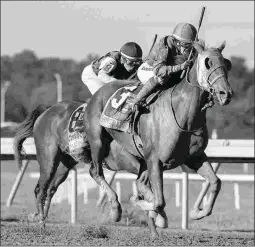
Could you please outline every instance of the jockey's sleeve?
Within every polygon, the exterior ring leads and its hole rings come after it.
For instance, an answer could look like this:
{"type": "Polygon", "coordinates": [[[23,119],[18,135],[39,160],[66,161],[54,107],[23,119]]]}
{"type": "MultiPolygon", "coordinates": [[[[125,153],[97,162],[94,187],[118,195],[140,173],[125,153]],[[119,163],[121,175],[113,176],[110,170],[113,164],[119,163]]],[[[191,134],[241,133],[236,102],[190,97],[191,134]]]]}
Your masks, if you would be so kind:
{"type": "Polygon", "coordinates": [[[174,48],[169,43],[167,47],[162,41],[160,41],[157,48],[155,52],[157,52],[156,59],[153,64],[153,70],[155,75],[163,80],[167,77],[173,73],[178,71],[181,70],[181,66],[180,65],[176,65],[172,66],[167,64],[169,59],[168,57],[172,52],[170,50],[174,48]]]}
{"type": "Polygon", "coordinates": [[[153,68],[154,74],[158,77],[162,78],[163,79],[171,75],[171,74],[181,70],[181,66],[180,64],[172,66],[168,65],[167,65],[165,61],[157,61],[157,63],[155,63],[153,68]]]}
{"type": "Polygon", "coordinates": [[[116,69],[117,65],[117,61],[112,57],[108,56],[103,59],[100,65],[98,74],[98,78],[104,82],[107,83],[111,81],[116,80],[113,76],[109,75],[116,69]]]}
{"type": "Polygon", "coordinates": [[[116,69],[117,65],[117,61],[112,57],[108,56],[106,57],[102,60],[100,65],[99,68],[99,72],[102,71],[107,74],[109,74],[113,72],[116,69]]]}

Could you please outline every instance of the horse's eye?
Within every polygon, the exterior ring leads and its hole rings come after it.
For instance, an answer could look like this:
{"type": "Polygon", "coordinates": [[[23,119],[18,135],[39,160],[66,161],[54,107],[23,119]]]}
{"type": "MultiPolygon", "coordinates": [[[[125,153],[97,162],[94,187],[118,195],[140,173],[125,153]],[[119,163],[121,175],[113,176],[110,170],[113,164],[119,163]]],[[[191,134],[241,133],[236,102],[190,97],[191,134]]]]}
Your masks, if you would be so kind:
{"type": "Polygon", "coordinates": [[[209,70],[211,66],[209,62],[209,58],[207,57],[205,60],[205,65],[208,70],[209,70]]]}

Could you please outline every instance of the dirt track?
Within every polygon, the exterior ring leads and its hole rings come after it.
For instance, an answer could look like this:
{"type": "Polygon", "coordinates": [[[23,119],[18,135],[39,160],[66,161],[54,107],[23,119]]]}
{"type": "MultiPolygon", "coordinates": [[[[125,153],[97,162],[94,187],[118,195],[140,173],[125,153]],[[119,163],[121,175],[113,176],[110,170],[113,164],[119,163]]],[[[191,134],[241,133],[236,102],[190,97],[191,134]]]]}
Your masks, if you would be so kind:
{"type": "Polygon", "coordinates": [[[128,227],[109,225],[79,225],[73,226],[66,224],[48,224],[45,230],[40,229],[39,225],[24,223],[19,223],[1,222],[1,245],[104,245],[102,246],[115,245],[119,246],[128,245],[153,246],[181,246],[185,245],[218,246],[254,246],[254,232],[225,232],[184,230],[170,229],[160,231],[161,239],[154,240],[150,240],[148,232],[148,228],[138,227],[128,227]]]}

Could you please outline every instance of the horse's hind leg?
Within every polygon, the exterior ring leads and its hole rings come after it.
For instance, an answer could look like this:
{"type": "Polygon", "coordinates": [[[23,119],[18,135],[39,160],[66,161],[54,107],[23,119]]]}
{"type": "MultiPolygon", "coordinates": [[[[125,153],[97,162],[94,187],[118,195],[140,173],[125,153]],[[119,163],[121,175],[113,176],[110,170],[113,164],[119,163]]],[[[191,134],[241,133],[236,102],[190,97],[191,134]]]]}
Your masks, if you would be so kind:
{"type": "Polygon", "coordinates": [[[39,163],[40,167],[40,176],[37,184],[35,188],[36,204],[37,210],[37,214],[33,215],[32,220],[37,221],[37,220],[43,223],[45,218],[44,213],[44,205],[47,194],[47,190],[55,174],[60,161],[58,146],[54,140],[50,141],[52,142],[47,142],[47,145],[41,146],[37,145],[37,159],[39,163]]]}
{"type": "Polygon", "coordinates": [[[187,162],[185,162],[186,165],[197,172],[200,175],[206,179],[210,184],[210,188],[209,197],[207,203],[203,208],[202,210],[197,207],[198,208],[193,208],[190,214],[191,218],[197,220],[201,219],[212,214],[212,210],[218,195],[221,188],[221,181],[217,176],[214,171],[211,165],[208,161],[208,159],[205,153],[204,152],[201,156],[197,157],[193,157],[187,162]]]}
{"type": "MultiPolygon", "coordinates": [[[[38,220],[37,219],[37,218],[39,214],[39,210],[37,204],[36,206],[37,212],[35,213],[30,214],[28,217],[29,220],[32,221],[38,220]]],[[[37,183],[37,184],[34,190],[35,198],[37,202],[37,197],[40,190],[39,181],[39,179],[37,183]]]]}
{"type": "Polygon", "coordinates": [[[66,179],[69,173],[70,169],[72,169],[77,163],[73,158],[66,154],[64,154],[62,153],[60,157],[62,163],[60,163],[54,176],[48,188],[47,192],[47,196],[45,201],[44,210],[44,215],[45,219],[47,218],[52,198],[56,192],[60,184],[64,182],[66,179]]]}
{"type": "Polygon", "coordinates": [[[120,204],[116,193],[107,182],[104,177],[104,175],[102,165],[103,160],[107,155],[108,150],[109,146],[108,146],[111,141],[111,139],[108,133],[100,127],[99,125],[97,130],[91,131],[88,133],[88,137],[90,145],[92,157],[92,164],[89,171],[91,176],[96,182],[106,193],[110,202],[111,208],[111,217],[113,221],[117,222],[121,220],[122,209],[120,204]],[[104,142],[102,142],[101,137],[104,133],[104,142]],[[104,132],[103,134],[98,134],[101,133],[104,132]],[[94,134],[97,133],[96,135],[94,134]]]}

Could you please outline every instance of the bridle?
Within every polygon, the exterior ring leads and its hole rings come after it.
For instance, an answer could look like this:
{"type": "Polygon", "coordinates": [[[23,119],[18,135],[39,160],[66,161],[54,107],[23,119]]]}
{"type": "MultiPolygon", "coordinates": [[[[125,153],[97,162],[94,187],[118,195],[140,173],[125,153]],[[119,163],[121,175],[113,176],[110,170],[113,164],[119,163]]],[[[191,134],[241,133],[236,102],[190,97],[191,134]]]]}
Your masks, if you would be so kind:
{"type": "MultiPolygon", "coordinates": [[[[197,62],[197,76],[201,72],[202,76],[202,77],[204,81],[207,85],[207,87],[204,87],[200,85],[197,87],[200,87],[203,91],[207,91],[213,98],[215,94],[215,89],[213,88],[213,84],[219,79],[223,77],[226,77],[225,68],[223,65],[216,65],[212,67],[208,70],[207,71],[200,71],[199,64],[199,62],[197,62]],[[214,77],[212,81],[211,82],[209,78],[211,77],[211,76],[217,69],[221,69],[222,73],[221,73],[215,77],[214,77]]],[[[188,78],[188,74],[189,70],[188,69],[186,76],[186,80],[191,84],[187,79],[188,78]]]]}
{"type": "MultiPolygon", "coordinates": [[[[225,67],[222,65],[217,65],[212,67],[208,70],[206,72],[204,71],[201,72],[204,80],[208,86],[209,87],[204,87],[200,85],[194,85],[190,82],[189,77],[190,68],[187,69],[186,76],[186,82],[188,82],[192,87],[196,87],[203,91],[205,91],[209,92],[209,100],[214,98],[215,93],[215,89],[212,87],[215,82],[219,79],[226,76],[226,72],[225,74],[224,71],[225,67]],[[217,76],[211,81],[209,79],[212,74],[219,68],[222,68],[223,72],[224,73],[221,73],[217,76]]],[[[171,103],[171,107],[175,121],[178,127],[184,132],[189,133],[193,133],[197,131],[201,130],[205,127],[206,123],[202,126],[199,128],[192,130],[186,130],[181,127],[177,121],[173,106],[172,99],[173,94],[174,90],[177,85],[178,84],[175,84],[171,92],[171,97],[170,101],[171,103]]],[[[199,64],[197,61],[197,76],[199,73],[199,64]]]]}

